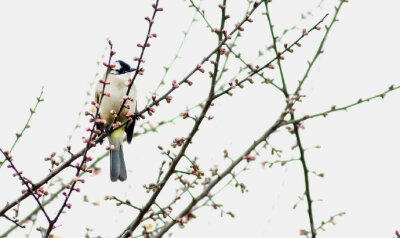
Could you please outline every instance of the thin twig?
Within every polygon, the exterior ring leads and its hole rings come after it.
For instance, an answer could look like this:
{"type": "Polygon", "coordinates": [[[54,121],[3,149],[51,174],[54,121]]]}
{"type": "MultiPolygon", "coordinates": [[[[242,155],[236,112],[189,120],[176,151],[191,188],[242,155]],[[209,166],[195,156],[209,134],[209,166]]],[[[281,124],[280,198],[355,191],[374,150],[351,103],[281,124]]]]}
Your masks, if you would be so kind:
{"type": "MultiPolygon", "coordinates": [[[[37,108],[40,103],[44,101],[44,99],[42,98],[44,87],[42,87],[41,90],[40,95],[36,98],[36,102],[34,107],[30,109],[30,114],[22,130],[18,133],[16,133],[16,138],[11,147],[9,150],[9,153],[11,153],[21,137],[22,137],[26,129],[30,128],[30,124],[29,124],[33,116],[36,112],[37,108]]],[[[0,162],[0,169],[6,160],[5,158],[4,160],[0,162]]]]}

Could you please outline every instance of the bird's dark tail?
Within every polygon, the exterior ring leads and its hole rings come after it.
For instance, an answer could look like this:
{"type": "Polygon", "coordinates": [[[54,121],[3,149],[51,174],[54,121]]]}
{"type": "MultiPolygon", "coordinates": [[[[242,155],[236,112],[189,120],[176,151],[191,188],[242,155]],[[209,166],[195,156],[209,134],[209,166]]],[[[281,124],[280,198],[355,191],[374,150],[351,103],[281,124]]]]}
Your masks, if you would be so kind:
{"type": "Polygon", "coordinates": [[[117,147],[112,150],[110,150],[110,177],[112,182],[119,180],[124,182],[127,178],[127,174],[122,147],[122,145],[119,145],[119,147],[117,147]]]}

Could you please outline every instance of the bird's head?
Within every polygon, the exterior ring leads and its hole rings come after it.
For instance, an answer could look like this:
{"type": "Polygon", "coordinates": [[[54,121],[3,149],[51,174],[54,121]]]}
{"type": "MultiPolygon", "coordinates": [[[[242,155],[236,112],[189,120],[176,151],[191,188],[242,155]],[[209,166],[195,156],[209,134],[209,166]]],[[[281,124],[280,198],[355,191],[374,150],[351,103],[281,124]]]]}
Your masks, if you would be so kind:
{"type": "Polygon", "coordinates": [[[116,66],[111,70],[112,75],[113,74],[117,74],[117,75],[129,73],[135,71],[135,69],[131,68],[130,65],[121,60],[118,60],[116,61],[112,64],[116,66]]]}

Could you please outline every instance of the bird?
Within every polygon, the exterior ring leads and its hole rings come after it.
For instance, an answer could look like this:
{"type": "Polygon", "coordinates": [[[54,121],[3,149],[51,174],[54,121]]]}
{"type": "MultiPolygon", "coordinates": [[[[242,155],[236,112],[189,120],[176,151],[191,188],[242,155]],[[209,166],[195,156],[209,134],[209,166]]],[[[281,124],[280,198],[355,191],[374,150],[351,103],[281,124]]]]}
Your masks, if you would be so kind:
{"type": "MultiPolygon", "coordinates": [[[[99,129],[108,130],[107,128],[111,128],[115,118],[116,118],[116,122],[123,123],[127,121],[129,116],[135,115],[137,104],[137,93],[135,85],[132,84],[129,94],[126,96],[128,87],[131,81],[130,76],[131,72],[136,71],[130,65],[121,60],[117,60],[111,64],[110,69],[99,82],[96,86],[95,98],[95,102],[99,104],[99,115],[104,123],[103,125],[97,125],[99,129]],[[126,99],[125,106],[118,116],[117,115],[121,108],[123,99],[126,99]],[[101,100],[102,93],[104,95],[101,100]],[[102,90],[105,84],[104,91],[102,90]]],[[[126,134],[127,142],[130,143],[132,139],[135,125],[135,117],[123,126],[113,131],[107,136],[110,146],[110,178],[112,182],[119,180],[124,182],[127,178],[127,174],[122,145],[125,132],[126,134]]]]}

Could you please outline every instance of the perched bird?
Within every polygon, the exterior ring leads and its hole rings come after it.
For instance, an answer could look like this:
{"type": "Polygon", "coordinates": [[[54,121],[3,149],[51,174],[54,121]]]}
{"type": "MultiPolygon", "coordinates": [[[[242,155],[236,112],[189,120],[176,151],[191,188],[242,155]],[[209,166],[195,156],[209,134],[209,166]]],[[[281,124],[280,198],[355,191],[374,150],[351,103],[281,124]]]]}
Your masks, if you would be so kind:
{"type": "MultiPolygon", "coordinates": [[[[135,85],[132,85],[128,97],[126,95],[129,83],[130,73],[134,71],[130,66],[130,65],[120,60],[113,62],[113,67],[107,76],[107,83],[104,92],[105,93],[100,104],[99,113],[101,119],[105,120],[105,126],[98,126],[103,129],[111,126],[122,105],[123,98],[128,98],[125,104],[125,106],[115,121],[118,122],[123,123],[128,120],[127,114],[133,115],[135,113],[137,104],[137,94],[135,85]]],[[[135,119],[132,120],[124,126],[112,132],[108,137],[110,145],[110,175],[111,181],[118,181],[116,180],[125,181],[127,178],[127,174],[122,145],[124,137],[124,131],[127,136],[127,142],[130,143],[132,139],[135,122],[135,119]]],[[[100,82],[96,85],[95,100],[98,104],[99,103],[103,89],[104,84],[100,82]]],[[[103,82],[106,78],[106,74],[103,78],[103,82]]]]}

